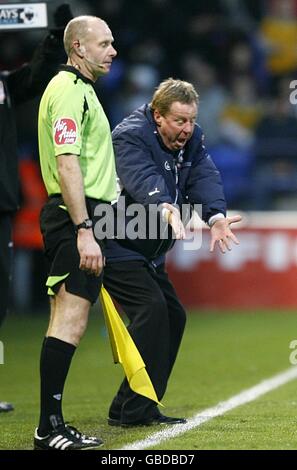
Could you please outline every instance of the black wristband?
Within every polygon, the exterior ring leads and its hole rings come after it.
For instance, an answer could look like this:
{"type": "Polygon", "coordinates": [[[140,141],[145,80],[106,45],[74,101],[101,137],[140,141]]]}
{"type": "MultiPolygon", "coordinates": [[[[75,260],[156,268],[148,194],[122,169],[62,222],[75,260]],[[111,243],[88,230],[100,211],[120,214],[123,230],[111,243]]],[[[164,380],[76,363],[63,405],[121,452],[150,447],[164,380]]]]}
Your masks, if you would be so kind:
{"type": "Polygon", "coordinates": [[[93,227],[93,223],[91,219],[85,219],[83,222],[75,226],[76,230],[77,231],[82,228],[87,229],[91,229],[93,227]]]}

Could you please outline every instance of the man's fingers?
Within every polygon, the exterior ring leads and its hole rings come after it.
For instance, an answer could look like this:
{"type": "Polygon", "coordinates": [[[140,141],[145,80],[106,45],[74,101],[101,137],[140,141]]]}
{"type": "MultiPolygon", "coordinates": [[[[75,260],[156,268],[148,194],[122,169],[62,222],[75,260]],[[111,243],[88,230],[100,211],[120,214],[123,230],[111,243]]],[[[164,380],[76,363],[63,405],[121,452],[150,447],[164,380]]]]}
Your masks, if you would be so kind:
{"type": "Polygon", "coordinates": [[[164,203],[163,202],[162,207],[170,211],[170,215],[178,217],[180,220],[180,212],[178,208],[168,203],[164,203]]]}
{"type": "Polygon", "coordinates": [[[234,215],[236,216],[228,217],[228,219],[229,225],[233,223],[240,222],[242,220],[242,216],[240,215],[234,215]]]}
{"type": "MultiPolygon", "coordinates": [[[[225,243],[222,239],[218,241],[219,247],[221,252],[224,254],[226,253],[226,246],[228,247],[227,243],[226,242],[225,243]]],[[[228,249],[230,249],[229,247],[228,249]]]]}
{"type": "Polygon", "coordinates": [[[222,253],[226,253],[226,250],[231,251],[232,247],[231,241],[238,245],[239,245],[239,241],[229,227],[232,223],[236,223],[241,221],[242,219],[241,215],[234,215],[236,216],[229,217],[222,221],[222,225],[220,220],[212,226],[211,230],[212,234],[212,238],[210,244],[210,252],[214,251],[216,243],[218,243],[219,248],[222,253]]]}
{"type": "Polygon", "coordinates": [[[236,236],[232,233],[229,235],[229,237],[235,244],[239,245],[240,242],[239,241],[236,236]]]}
{"type": "Polygon", "coordinates": [[[218,240],[215,239],[211,241],[210,248],[210,252],[214,252],[215,246],[217,242],[218,245],[220,250],[224,255],[226,252],[226,245],[222,239],[218,240]]]}
{"type": "Polygon", "coordinates": [[[83,270],[85,269],[86,262],[86,258],[85,256],[81,256],[80,261],[80,263],[79,268],[83,270]]]}
{"type": "Polygon", "coordinates": [[[95,240],[91,238],[87,238],[82,242],[78,237],[78,250],[80,254],[80,262],[79,266],[82,270],[94,275],[99,276],[103,269],[104,261],[101,251],[100,247],[95,240]]]}
{"type": "Polygon", "coordinates": [[[98,268],[98,272],[97,270],[98,274],[97,273],[98,277],[101,273],[105,265],[105,258],[102,258],[102,256],[99,256],[98,268]]]}
{"type": "Polygon", "coordinates": [[[101,256],[96,256],[92,257],[82,257],[80,263],[80,269],[94,275],[98,276],[101,274],[103,267],[103,261],[101,256]]]}
{"type": "Polygon", "coordinates": [[[99,261],[98,257],[94,257],[92,261],[91,270],[90,270],[92,274],[96,274],[94,275],[98,276],[99,270],[99,261]]]}
{"type": "Polygon", "coordinates": [[[168,222],[172,227],[175,237],[175,239],[179,240],[187,238],[186,237],[186,235],[184,227],[180,217],[180,213],[178,209],[172,205],[168,203],[163,203],[162,206],[164,208],[171,212],[170,213],[167,220],[168,222]]]}
{"type": "Polygon", "coordinates": [[[103,269],[104,265],[104,260],[101,255],[100,256],[96,256],[93,261],[92,266],[92,274],[95,274],[97,277],[100,276],[101,273],[103,269]]]}
{"type": "Polygon", "coordinates": [[[178,231],[177,235],[176,233],[176,238],[177,240],[181,240],[182,239],[182,235],[180,231],[178,231]]]}
{"type": "Polygon", "coordinates": [[[231,247],[230,243],[228,239],[228,237],[224,237],[226,238],[222,239],[222,242],[226,248],[227,248],[230,252],[232,248],[231,247]]]}
{"type": "Polygon", "coordinates": [[[90,273],[92,272],[92,257],[88,257],[88,256],[85,258],[85,262],[82,268],[81,269],[90,273]]]}
{"type": "Polygon", "coordinates": [[[171,212],[177,211],[177,209],[171,204],[167,203],[164,203],[163,202],[162,207],[167,209],[171,212]]]}
{"type": "Polygon", "coordinates": [[[181,233],[181,239],[184,239],[182,240],[186,239],[186,232],[184,227],[182,224],[181,233]]]}
{"type": "Polygon", "coordinates": [[[174,229],[176,237],[176,239],[180,240],[181,238],[182,240],[182,228],[180,223],[178,222],[177,222],[174,229]]]}
{"type": "Polygon", "coordinates": [[[216,239],[211,239],[210,248],[210,252],[213,252],[215,248],[215,245],[217,241],[216,239]]]}
{"type": "Polygon", "coordinates": [[[174,218],[176,219],[172,219],[171,223],[173,231],[174,231],[175,237],[178,240],[185,239],[186,237],[185,230],[183,225],[179,217],[174,218]]]}

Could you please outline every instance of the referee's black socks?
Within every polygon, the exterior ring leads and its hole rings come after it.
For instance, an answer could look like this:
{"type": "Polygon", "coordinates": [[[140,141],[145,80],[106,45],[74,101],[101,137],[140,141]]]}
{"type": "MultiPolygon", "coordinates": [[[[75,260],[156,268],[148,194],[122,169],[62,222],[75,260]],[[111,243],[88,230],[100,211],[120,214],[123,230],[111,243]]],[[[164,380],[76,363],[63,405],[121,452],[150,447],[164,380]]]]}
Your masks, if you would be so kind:
{"type": "Polygon", "coordinates": [[[62,406],[62,398],[64,386],[72,358],[76,348],[74,345],[63,341],[53,337],[46,337],[43,342],[40,359],[41,396],[40,409],[40,418],[38,430],[38,435],[42,437],[46,436],[52,429],[50,418],[51,415],[59,416],[63,423],[62,406]]]}

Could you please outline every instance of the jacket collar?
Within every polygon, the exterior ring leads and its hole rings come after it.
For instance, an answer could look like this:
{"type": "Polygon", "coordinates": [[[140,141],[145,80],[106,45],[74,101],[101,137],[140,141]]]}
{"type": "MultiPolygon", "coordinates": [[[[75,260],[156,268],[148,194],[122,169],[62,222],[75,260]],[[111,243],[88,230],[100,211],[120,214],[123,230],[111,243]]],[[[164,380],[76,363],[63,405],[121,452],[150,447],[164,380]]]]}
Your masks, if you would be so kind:
{"type": "Polygon", "coordinates": [[[150,133],[151,131],[155,134],[157,141],[158,139],[159,144],[162,149],[163,150],[168,153],[172,153],[165,145],[158,131],[157,126],[157,125],[154,119],[153,112],[150,105],[148,104],[147,104],[143,106],[143,111],[145,115],[151,126],[150,133]]]}
{"type": "Polygon", "coordinates": [[[146,116],[148,120],[152,125],[156,126],[156,124],[153,116],[153,112],[150,105],[149,104],[145,104],[144,106],[143,104],[143,109],[144,113],[146,116]]]}

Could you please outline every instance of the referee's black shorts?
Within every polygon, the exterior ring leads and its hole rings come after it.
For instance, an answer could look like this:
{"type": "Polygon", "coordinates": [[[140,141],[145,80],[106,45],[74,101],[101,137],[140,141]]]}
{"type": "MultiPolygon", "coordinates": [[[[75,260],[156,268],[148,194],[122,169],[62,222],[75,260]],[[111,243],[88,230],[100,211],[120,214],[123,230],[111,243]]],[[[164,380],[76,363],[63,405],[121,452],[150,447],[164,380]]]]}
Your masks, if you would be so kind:
{"type": "MultiPolygon", "coordinates": [[[[49,295],[54,295],[58,293],[60,286],[64,283],[67,292],[89,300],[92,304],[96,302],[99,294],[102,282],[102,276],[97,277],[93,274],[89,274],[79,268],[80,258],[77,246],[77,235],[73,223],[60,195],[50,196],[48,201],[43,208],[40,215],[40,224],[44,245],[44,251],[47,264],[48,273],[47,286],[49,295]]],[[[94,208],[101,202],[90,198],[86,198],[86,203],[89,217],[93,220],[93,225],[95,225],[94,208]]],[[[95,239],[101,248],[103,254],[104,243],[95,239]]]]}

